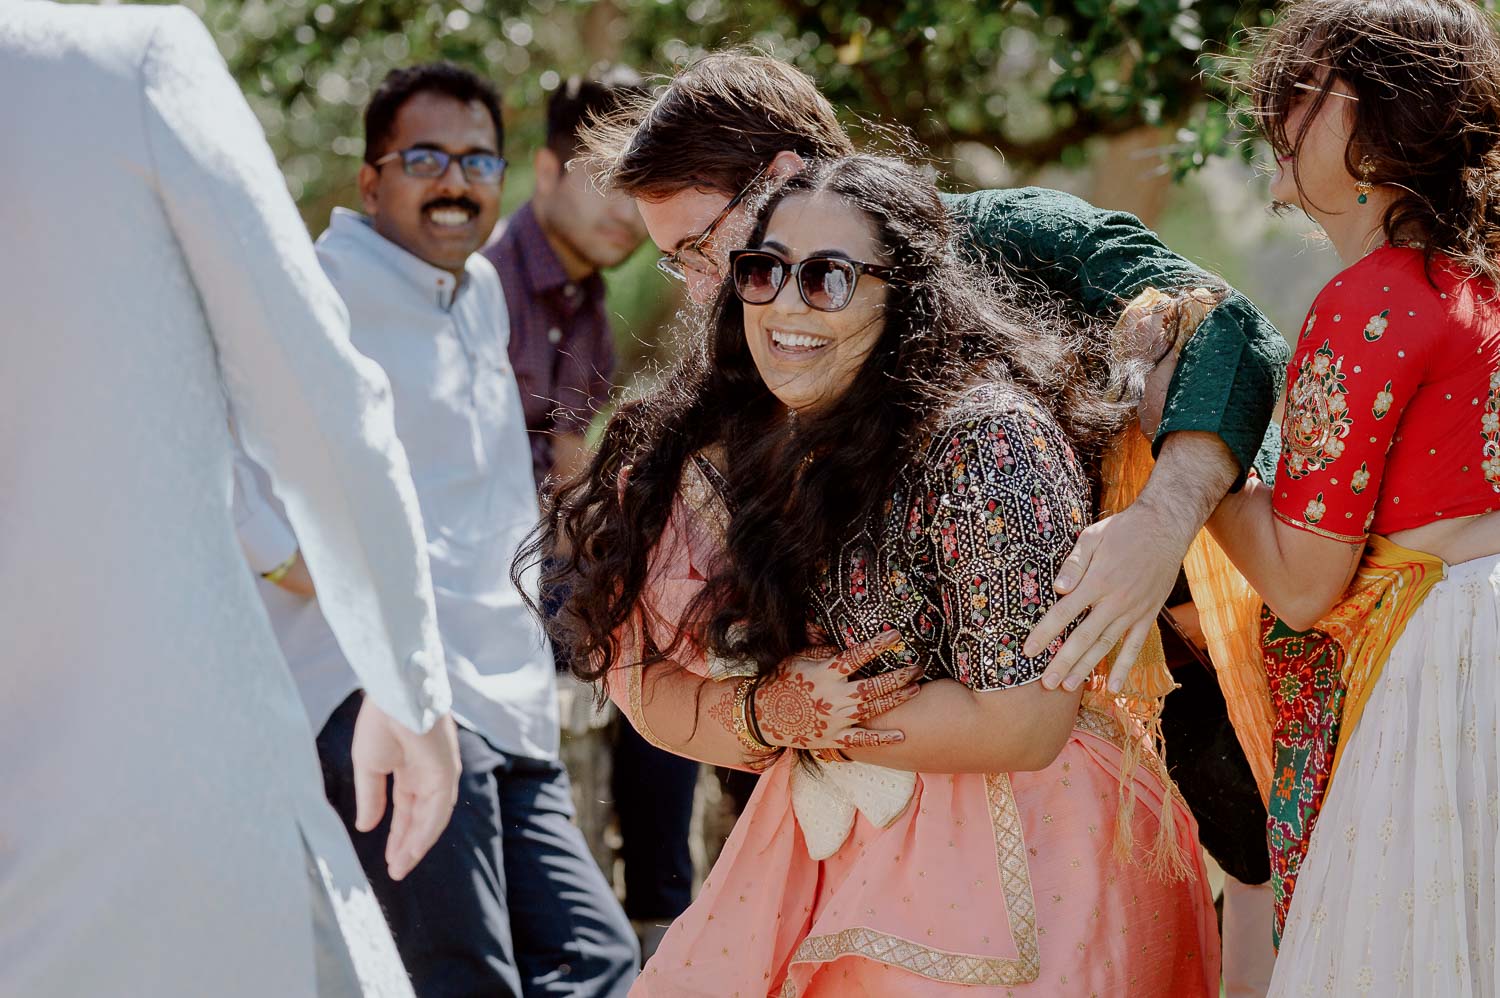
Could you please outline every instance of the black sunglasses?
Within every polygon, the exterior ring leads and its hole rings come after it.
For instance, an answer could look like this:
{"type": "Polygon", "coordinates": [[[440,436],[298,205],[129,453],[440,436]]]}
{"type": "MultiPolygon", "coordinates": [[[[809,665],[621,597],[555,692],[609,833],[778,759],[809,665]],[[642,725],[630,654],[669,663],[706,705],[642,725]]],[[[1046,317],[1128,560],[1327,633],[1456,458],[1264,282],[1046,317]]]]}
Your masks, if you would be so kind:
{"type": "Polygon", "coordinates": [[[388,153],[374,161],[372,165],[378,168],[398,158],[402,161],[403,170],[409,176],[427,179],[437,178],[445,175],[452,161],[457,161],[466,180],[475,184],[500,184],[508,162],[497,154],[475,152],[457,155],[429,147],[415,147],[388,153]]]}
{"type": "Polygon", "coordinates": [[[802,301],[813,310],[836,313],[851,302],[861,273],[885,281],[894,268],[834,256],[822,255],[810,256],[794,264],[769,251],[742,249],[729,253],[731,283],[736,296],[745,304],[762,305],[770,303],[778,296],[788,279],[794,280],[802,301]]]}

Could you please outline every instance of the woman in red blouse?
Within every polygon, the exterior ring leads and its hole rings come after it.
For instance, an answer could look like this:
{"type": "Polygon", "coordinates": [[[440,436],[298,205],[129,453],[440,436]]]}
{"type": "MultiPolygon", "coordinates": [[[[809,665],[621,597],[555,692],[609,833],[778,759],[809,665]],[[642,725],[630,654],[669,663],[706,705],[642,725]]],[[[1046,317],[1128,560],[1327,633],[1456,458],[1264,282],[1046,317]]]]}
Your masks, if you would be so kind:
{"type": "Polygon", "coordinates": [[[1494,995],[1500,992],[1496,843],[1500,835],[1500,515],[1500,439],[1500,42],[1489,16],[1468,0],[1306,0],[1291,5],[1261,41],[1251,80],[1262,129],[1278,157],[1272,197],[1303,210],[1321,225],[1346,268],[1318,294],[1295,343],[1275,485],[1256,482],[1224,502],[1209,527],[1267,603],[1262,643],[1277,716],[1269,823],[1281,948],[1271,993],[1494,995]]]}

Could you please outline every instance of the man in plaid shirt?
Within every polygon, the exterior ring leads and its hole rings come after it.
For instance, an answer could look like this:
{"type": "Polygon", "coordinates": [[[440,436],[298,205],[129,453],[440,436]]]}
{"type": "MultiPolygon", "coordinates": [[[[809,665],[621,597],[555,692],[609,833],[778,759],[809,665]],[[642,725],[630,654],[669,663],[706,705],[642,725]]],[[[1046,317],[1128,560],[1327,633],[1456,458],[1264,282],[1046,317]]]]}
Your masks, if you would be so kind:
{"type": "Polygon", "coordinates": [[[577,129],[592,115],[612,109],[625,93],[643,89],[638,75],[621,66],[596,79],[571,78],[559,86],[548,105],[546,144],[534,154],[535,186],[534,196],[507,220],[497,238],[482,251],[500,273],[510,316],[509,355],[520,387],[538,486],[542,488],[549,474],[562,481],[586,466],[584,439],[595,412],[606,402],[616,361],[613,337],[605,307],[605,286],[599,271],[624,262],[645,239],[645,229],[630,197],[602,194],[584,169],[570,163],[577,149],[577,129]]]}

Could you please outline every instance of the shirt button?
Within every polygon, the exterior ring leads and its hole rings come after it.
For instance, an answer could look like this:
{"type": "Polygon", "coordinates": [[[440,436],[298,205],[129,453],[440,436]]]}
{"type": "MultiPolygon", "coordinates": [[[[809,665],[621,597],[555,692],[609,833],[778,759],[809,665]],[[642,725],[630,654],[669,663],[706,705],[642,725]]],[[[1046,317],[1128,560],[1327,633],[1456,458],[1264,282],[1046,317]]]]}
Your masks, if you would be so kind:
{"type": "Polygon", "coordinates": [[[554,326],[549,329],[547,333],[547,338],[550,343],[555,345],[559,343],[562,337],[562,333],[560,328],[554,326]]]}
{"type": "Polygon", "coordinates": [[[568,298],[572,298],[578,294],[578,287],[574,284],[570,283],[564,286],[564,293],[568,298]]]}

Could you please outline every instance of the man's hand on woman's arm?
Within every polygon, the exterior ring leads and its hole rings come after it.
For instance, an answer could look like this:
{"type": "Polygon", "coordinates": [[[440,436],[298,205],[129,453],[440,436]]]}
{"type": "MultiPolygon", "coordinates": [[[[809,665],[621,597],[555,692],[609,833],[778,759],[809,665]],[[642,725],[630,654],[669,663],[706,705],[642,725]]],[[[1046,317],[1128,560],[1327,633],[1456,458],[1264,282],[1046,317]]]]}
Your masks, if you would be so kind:
{"type": "Polygon", "coordinates": [[[1039,655],[1078,615],[1087,613],[1054,658],[1041,681],[1047,689],[1077,689],[1109,651],[1123,639],[1124,645],[1109,679],[1111,689],[1120,690],[1174,584],[1190,544],[1239,475],[1239,463],[1219,437],[1207,432],[1178,432],[1167,437],[1154,470],[1140,497],[1123,511],[1086,528],[1058,574],[1055,587],[1062,596],[1035,626],[1022,651],[1027,656],[1039,655]]]}

